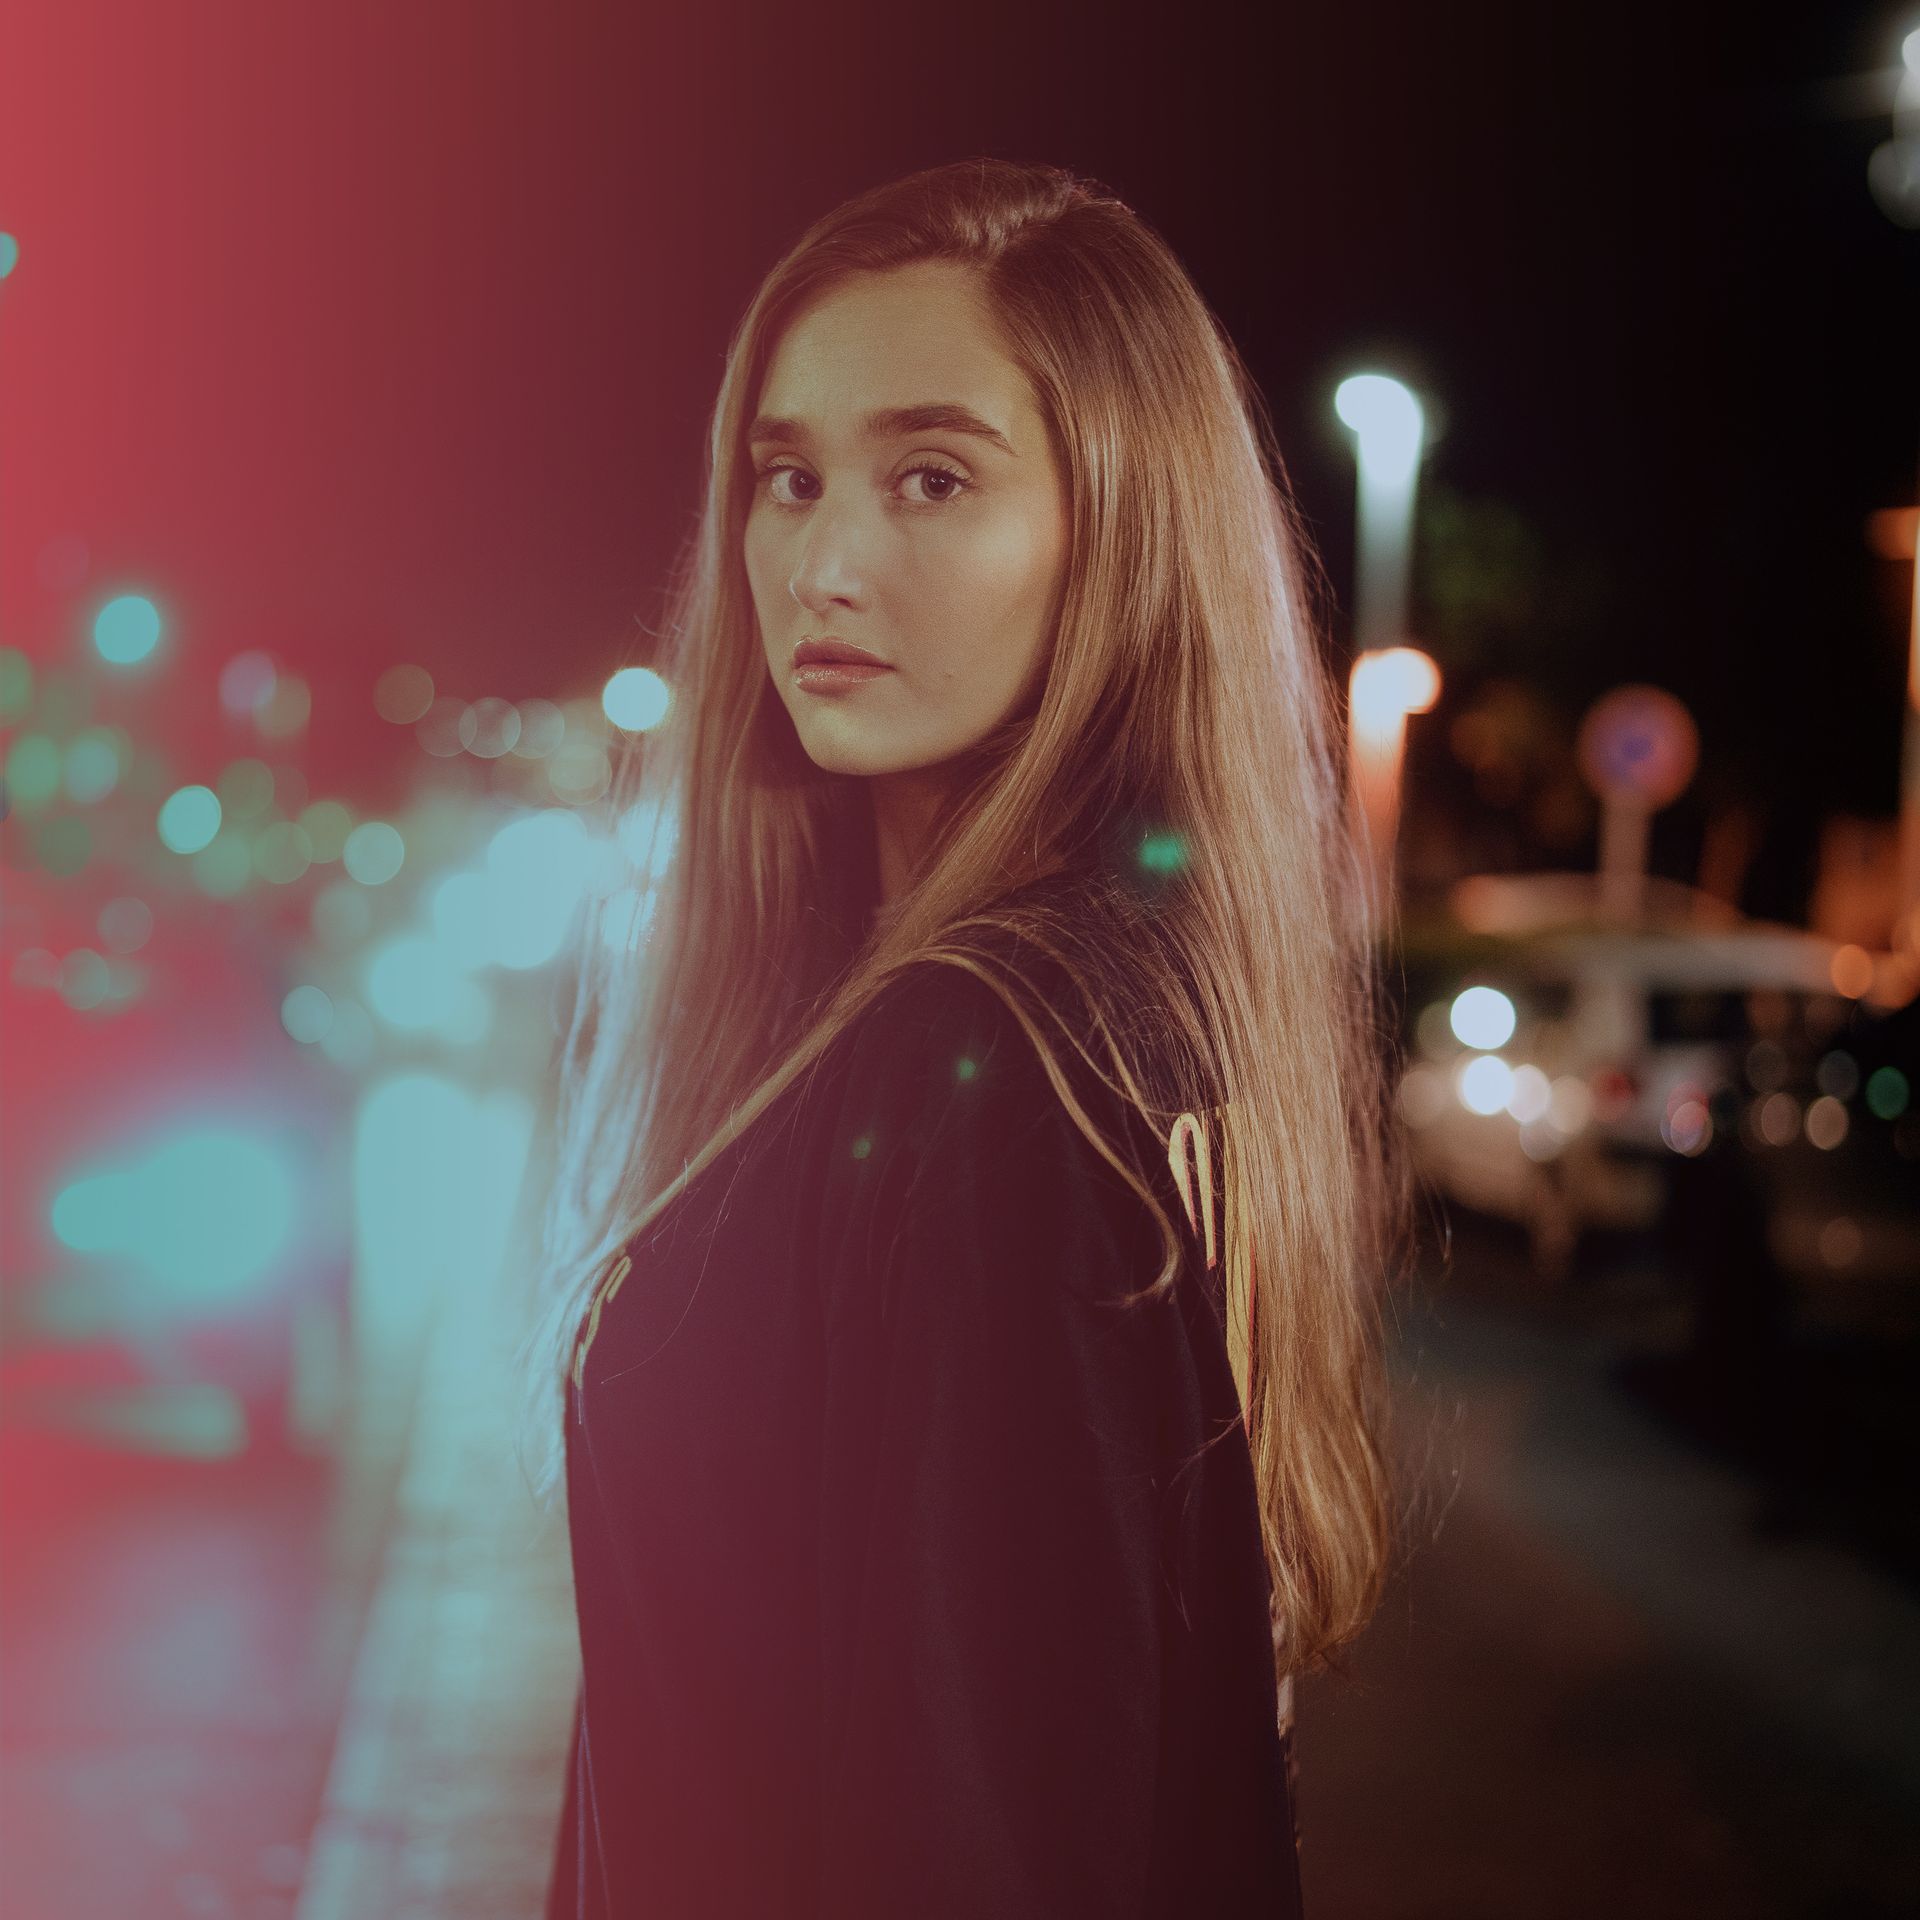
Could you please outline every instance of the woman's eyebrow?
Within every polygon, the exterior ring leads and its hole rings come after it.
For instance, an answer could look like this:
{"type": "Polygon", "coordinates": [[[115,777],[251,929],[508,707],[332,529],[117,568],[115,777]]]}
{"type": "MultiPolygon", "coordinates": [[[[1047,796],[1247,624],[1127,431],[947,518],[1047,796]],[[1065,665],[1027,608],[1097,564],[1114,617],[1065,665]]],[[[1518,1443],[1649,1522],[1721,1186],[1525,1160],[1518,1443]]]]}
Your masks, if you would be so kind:
{"type": "MultiPolygon", "coordinates": [[[[923,432],[950,432],[980,438],[1012,457],[1015,451],[1005,435],[965,405],[952,402],[927,402],[876,410],[865,417],[864,432],[868,438],[901,437],[923,432]]],[[[798,420],[762,415],[752,422],[746,436],[750,445],[770,441],[802,441],[809,437],[808,431],[798,420]]]]}
{"type": "Polygon", "coordinates": [[[898,437],[924,432],[950,432],[982,438],[1012,457],[1014,450],[1006,436],[965,405],[951,402],[928,402],[876,411],[867,416],[866,431],[870,437],[898,437]]]}

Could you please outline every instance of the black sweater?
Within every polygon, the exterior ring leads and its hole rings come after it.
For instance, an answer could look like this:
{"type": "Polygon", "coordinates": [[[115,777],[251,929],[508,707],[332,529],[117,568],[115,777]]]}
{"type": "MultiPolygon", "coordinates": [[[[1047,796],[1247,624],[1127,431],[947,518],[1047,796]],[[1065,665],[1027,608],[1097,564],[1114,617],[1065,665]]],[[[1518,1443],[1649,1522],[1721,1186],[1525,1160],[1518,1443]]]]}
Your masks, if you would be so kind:
{"type": "Polygon", "coordinates": [[[1125,1130],[1182,1240],[1179,1291],[1160,1305],[1124,1313],[1111,1303],[1158,1271],[1163,1244],[1150,1212],[1074,1126],[1025,1031],[995,991],[962,967],[923,961],[892,982],[846,1033],[632,1243],[568,1401],[568,1502],[584,1675],[547,1920],[1136,1920],[1297,1914],[1299,1896],[1286,1738],[1277,1723],[1268,1594],[1252,1471],[1226,1350],[1219,1279],[1188,1232],[1163,1140],[1076,1076],[1102,1127],[1125,1130]]]}

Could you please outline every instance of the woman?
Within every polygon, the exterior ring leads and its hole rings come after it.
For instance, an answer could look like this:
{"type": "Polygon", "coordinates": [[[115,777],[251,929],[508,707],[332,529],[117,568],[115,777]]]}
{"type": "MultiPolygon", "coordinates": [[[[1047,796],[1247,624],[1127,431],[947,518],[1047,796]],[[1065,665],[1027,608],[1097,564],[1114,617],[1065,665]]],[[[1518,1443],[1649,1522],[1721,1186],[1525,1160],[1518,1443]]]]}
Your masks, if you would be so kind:
{"type": "Polygon", "coordinates": [[[1290,1681],[1358,1632],[1377,1596],[1386,1541],[1375,1298],[1398,1235],[1360,878],[1346,851],[1331,699],[1302,585],[1299,540],[1249,381],[1174,256],[1124,204],[1058,170],[985,161],[939,168],[870,192],[823,218],[768,275],[732,343],[713,421],[705,515],[668,638],[676,706],[618,799],[653,828],[648,914],[637,937],[594,928],[563,1065],[549,1249],[560,1284],[533,1350],[547,1450],[538,1484],[567,1495],[584,1670],[549,1916],[1269,1916],[1298,1910],[1290,1773],[1290,1681]]]}

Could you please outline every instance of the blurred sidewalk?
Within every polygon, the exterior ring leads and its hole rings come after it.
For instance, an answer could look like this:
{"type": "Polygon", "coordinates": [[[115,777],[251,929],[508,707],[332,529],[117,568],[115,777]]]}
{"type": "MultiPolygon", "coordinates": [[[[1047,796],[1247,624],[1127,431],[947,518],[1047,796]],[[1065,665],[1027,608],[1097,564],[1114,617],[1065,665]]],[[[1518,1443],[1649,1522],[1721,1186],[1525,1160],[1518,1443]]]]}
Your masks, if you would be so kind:
{"type": "Polygon", "coordinates": [[[434,1319],[382,1577],[369,1615],[335,1748],[296,1920],[539,1920],[559,1817],[579,1662],[564,1517],[539,1515],[513,1448],[517,1393],[510,1352],[529,1270],[522,1227],[494,1279],[472,1291],[446,1286],[434,1319]]]}
{"type": "Polygon", "coordinates": [[[195,1415],[229,1400],[211,1382],[165,1378],[86,1399],[17,1392],[18,1363],[0,1382],[0,1920],[280,1920],[538,1916],[554,1837],[578,1669],[563,1521],[539,1522],[514,1455],[509,1343],[530,1267],[514,1195],[538,1193],[538,1173],[525,1180],[528,1104],[413,1075],[375,1092],[359,1120],[350,1355],[336,1354],[341,1393],[299,1452],[227,1410],[245,1444],[195,1442],[195,1415]]]}

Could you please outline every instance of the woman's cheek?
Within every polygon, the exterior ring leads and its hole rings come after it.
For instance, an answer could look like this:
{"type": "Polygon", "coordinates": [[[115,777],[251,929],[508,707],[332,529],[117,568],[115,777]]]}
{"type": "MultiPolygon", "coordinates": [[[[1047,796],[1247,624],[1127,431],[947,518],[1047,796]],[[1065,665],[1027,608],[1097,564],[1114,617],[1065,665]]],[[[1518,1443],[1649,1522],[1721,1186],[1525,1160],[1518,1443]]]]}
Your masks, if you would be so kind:
{"type": "Polygon", "coordinates": [[[972,625],[997,625],[1008,609],[1023,597],[1023,587],[1032,569],[1032,532],[1017,517],[1003,516],[976,522],[948,544],[943,556],[945,580],[943,597],[955,610],[965,609],[972,625]]]}
{"type": "Polygon", "coordinates": [[[1020,654],[1022,665],[1038,638],[1052,600],[1054,574],[1043,539],[1030,520],[1023,516],[993,530],[977,559],[975,572],[983,587],[983,614],[991,607],[990,622],[1002,644],[1020,654]]]}

